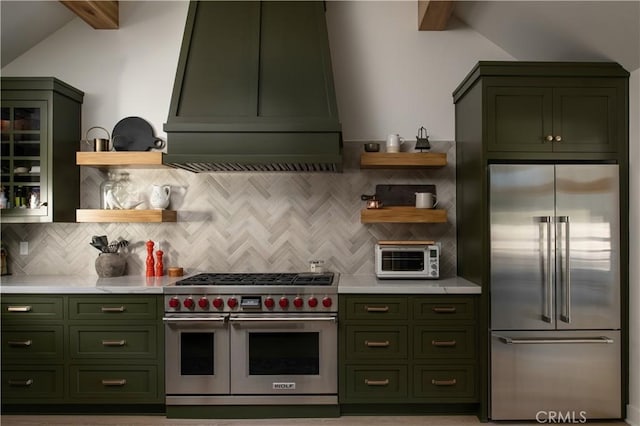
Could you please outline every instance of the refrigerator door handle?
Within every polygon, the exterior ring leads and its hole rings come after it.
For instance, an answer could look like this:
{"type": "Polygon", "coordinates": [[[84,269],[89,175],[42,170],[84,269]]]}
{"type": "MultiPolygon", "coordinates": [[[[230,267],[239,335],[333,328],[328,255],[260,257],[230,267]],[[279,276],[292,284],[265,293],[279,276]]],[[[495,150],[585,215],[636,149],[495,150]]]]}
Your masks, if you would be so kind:
{"type": "Polygon", "coordinates": [[[608,337],[604,336],[593,338],[521,338],[512,338],[504,336],[495,335],[502,343],[511,345],[514,344],[595,344],[613,344],[614,340],[608,337]]]}
{"type": "Polygon", "coordinates": [[[568,216],[561,216],[557,218],[560,227],[564,225],[564,250],[560,253],[561,261],[560,286],[562,297],[562,310],[560,316],[560,320],[566,323],[571,323],[571,288],[570,265],[570,225],[568,216]]]}
{"type": "Polygon", "coordinates": [[[543,216],[538,218],[540,222],[540,225],[547,225],[540,230],[540,258],[543,271],[542,275],[544,281],[543,286],[544,290],[543,301],[543,312],[541,318],[544,322],[551,323],[554,315],[553,310],[554,301],[553,300],[553,272],[551,260],[552,256],[551,231],[551,224],[553,220],[551,216],[543,216]],[[544,243],[546,240],[546,246],[544,243]]]}

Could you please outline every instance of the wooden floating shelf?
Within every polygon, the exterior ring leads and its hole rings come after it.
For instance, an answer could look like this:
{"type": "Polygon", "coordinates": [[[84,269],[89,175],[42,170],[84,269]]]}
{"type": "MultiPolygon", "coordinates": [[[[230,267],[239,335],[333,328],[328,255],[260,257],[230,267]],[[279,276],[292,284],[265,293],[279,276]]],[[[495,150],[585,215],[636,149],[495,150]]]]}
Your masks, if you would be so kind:
{"type": "Polygon", "coordinates": [[[442,209],[418,209],[414,207],[406,206],[394,206],[392,207],[385,207],[378,209],[363,209],[361,212],[361,223],[447,223],[447,211],[442,209]]]}
{"type": "Polygon", "coordinates": [[[154,223],[177,222],[177,212],[173,210],[117,210],[95,209],[76,209],[76,222],[81,223],[98,223],[121,222],[133,223],[136,222],[154,223]]]}
{"type": "Polygon", "coordinates": [[[443,167],[447,165],[447,158],[446,153],[428,153],[414,152],[392,153],[366,152],[361,154],[360,163],[361,168],[393,169],[408,168],[430,168],[443,167]]]}
{"type": "Polygon", "coordinates": [[[163,163],[163,152],[155,151],[136,152],[132,151],[110,151],[106,152],[76,152],[76,165],[81,166],[89,166],[101,168],[115,167],[130,168],[168,168],[163,163]]]}

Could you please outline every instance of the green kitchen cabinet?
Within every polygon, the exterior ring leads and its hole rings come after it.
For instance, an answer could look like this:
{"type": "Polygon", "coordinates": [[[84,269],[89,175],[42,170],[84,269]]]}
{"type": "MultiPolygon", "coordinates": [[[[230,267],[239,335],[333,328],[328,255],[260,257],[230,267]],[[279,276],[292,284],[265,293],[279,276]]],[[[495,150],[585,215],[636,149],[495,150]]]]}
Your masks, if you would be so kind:
{"type": "Polygon", "coordinates": [[[55,78],[3,77],[1,81],[1,128],[0,132],[1,166],[1,185],[7,200],[7,207],[0,210],[1,219],[5,223],[75,222],[75,209],[80,206],[80,172],[75,165],[75,154],[79,149],[81,137],[81,109],[84,96],[83,92],[55,78]]]}
{"type": "MultiPolygon", "coordinates": [[[[609,62],[508,62],[480,61],[468,74],[454,91],[456,146],[456,195],[457,275],[481,286],[482,293],[479,299],[475,340],[480,343],[477,348],[480,409],[479,419],[487,420],[489,405],[489,352],[490,296],[489,281],[490,273],[489,184],[489,165],[499,163],[602,163],[619,165],[620,229],[629,229],[628,213],[629,87],[629,73],[618,64],[609,62]]],[[[622,232],[620,248],[620,265],[628,264],[628,233],[622,232]]],[[[622,296],[628,293],[628,270],[622,267],[620,279],[622,296]]],[[[627,315],[623,315],[623,330],[627,327],[627,315]]]]}
{"type": "Polygon", "coordinates": [[[341,295],[339,299],[339,399],[343,413],[373,414],[380,413],[417,413],[432,412],[447,413],[476,412],[478,403],[477,358],[477,296],[461,295],[385,295],[364,294],[360,295],[341,295]]]}
{"type": "Polygon", "coordinates": [[[618,151],[617,142],[619,138],[617,111],[621,106],[617,99],[621,94],[618,89],[619,82],[615,80],[605,81],[598,79],[588,79],[573,83],[568,83],[578,87],[537,87],[538,81],[516,78],[496,79],[486,83],[487,143],[488,152],[553,153],[614,153],[618,151]]]}
{"type": "Polygon", "coordinates": [[[65,303],[64,296],[22,295],[3,295],[1,303],[2,309],[1,315],[2,385],[2,405],[13,403],[23,404],[27,407],[35,403],[64,403],[65,378],[64,374],[65,362],[65,303]]]}
{"type": "MultiPolygon", "coordinates": [[[[464,120],[460,120],[462,115],[457,112],[457,135],[473,132],[475,138],[474,142],[488,160],[613,160],[625,149],[628,130],[628,120],[626,114],[628,106],[628,72],[615,63],[491,62],[482,60],[471,71],[454,92],[453,97],[459,110],[467,108],[464,104],[474,108],[464,120]]],[[[461,141],[456,135],[457,148],[461,141]]],[[[465,138],[462,145],[469,143],[465,138]]],[[[467,150],[466,158],[472,153],[467,150]]]]}
{"type": "Polygon", "coordinates": [[[2,302],[2,406],[5,411],[15,412],[38,411],[60,410],[69,412],[80,411],[105,410],[109,407],[126,407],[126,411],[161,412],[164,405],[164,336],[160,295],[68,295],[48,296],[26,295],[3,295],[2,302]]]}

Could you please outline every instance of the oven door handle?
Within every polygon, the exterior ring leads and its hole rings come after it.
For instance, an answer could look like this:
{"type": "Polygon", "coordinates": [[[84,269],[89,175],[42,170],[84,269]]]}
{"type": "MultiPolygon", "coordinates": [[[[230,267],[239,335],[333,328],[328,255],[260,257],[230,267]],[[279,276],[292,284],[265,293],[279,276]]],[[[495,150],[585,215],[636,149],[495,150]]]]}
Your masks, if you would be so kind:
{"type": "Polygon", "coordinates": [[[168,324],[176,323],[174,324],[185,323],[193,323],[204,322],[202,323],[214,322],[225,323],[229,317],[225,316],[222,316],[220,317],[162,317],[162,321],[168,324]]]}
{"type": "Polygon", "coordinates": [[[318,321],[333,322],[337,322],[337,318],[334,316],[328,316],[324,317],[257,317],[229,318],[229,321],[233,323],[252,322],[297,322],[318,321]]]}

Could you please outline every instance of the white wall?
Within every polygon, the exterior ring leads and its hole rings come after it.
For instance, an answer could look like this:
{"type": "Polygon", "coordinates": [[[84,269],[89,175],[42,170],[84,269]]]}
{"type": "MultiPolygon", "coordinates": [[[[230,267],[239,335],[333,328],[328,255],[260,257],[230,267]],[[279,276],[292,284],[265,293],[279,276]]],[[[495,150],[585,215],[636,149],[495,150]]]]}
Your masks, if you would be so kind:
{"type": "Polygon", "coordinates": [[[417,2],[369,2],[365,1],[345,2],[328,2],[327,17],[340,117],[343,124],[343,135],[346,140],[364,139],[369,140],[385,139],[388,133],[398,133],[408,139],[414,139],[420,126],[426,126],[431,140],[454,140],[454,110],[452,99],[453,91],[479,59],[512,60],[511,56],[471,29],[454,20],[451,26],[455,31],[429,32],[417,31],[417,2]]]}
{"type": "Polygon", "coordinates": [[[630,380],[630,395],[627,416],[627,422],[634,426],[640,426],[640,314],[639,310],[640,304],[640,251],[640,225],[639,221],[640,215],[640,69],[631,74],[630,83],[630,189],[630,228],[629,232],[630,248],[630,292],[629,296],[630,312],[630,350],[629,354],[630,362],[630,370],[629,374],[630,380]]]}
{"type": "MultiPolygon", "coordinates": [[[[83,108],[83,135],[91,126],[102,126],[110,132],[119,120],[128,116],[140,116],[150,122],[158,136],[165,138],[162,125],[166,122],[171,94],[188,5],[186,1],[125,1],[120,3],[120,28],[116,30],[95,30],[78,17],[2,69],[2,76],[54,76],[85,92],[83,108]]],[[[94,130],[89,136],[102,137],[99,130],[94,130]]]]}

